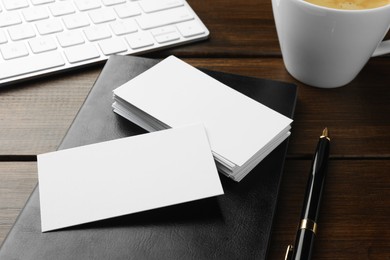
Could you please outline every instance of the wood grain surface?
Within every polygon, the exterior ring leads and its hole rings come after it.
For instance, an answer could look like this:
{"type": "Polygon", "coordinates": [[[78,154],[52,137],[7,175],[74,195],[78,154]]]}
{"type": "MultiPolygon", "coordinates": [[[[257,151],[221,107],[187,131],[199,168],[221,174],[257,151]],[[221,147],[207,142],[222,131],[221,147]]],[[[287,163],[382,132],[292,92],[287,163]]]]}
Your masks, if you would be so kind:
{"type": "MultiPolygon", "coordinates": [[[[175,55],[195,66],[243,75],[292,82],[298,85],[298,97],[286,164],[269,252],[269,259],[283,259],[287,244],[293,241],[297,225],[312,156],[319,135],[325,126],[329,128],[332,138],[331,157],[319,223],[319,232],[314,250],[313,259],[390,259],[390,234],[388,230],[390,211],[390,68],[390,55],[372,58],[357,77],[348,85],[335,89],[319,89],[302,84],[290,76],[284,67],[276,32],[270,0],[249,0],[245,1],[217,0],[211,1],[187,0],[210,30],[210,39],[200,42],[143,55],[144,57],[159,58],[175,55]]],[[[37,182],[37,174],[35,158],[37,154],[56,150],[100,72],[102,64],[80,70],[25,82],[5,88],[0,89],[0,242],[4,239],[37,182]]],[[[390,39],[389,33],[384,39],[390,39]]]]}

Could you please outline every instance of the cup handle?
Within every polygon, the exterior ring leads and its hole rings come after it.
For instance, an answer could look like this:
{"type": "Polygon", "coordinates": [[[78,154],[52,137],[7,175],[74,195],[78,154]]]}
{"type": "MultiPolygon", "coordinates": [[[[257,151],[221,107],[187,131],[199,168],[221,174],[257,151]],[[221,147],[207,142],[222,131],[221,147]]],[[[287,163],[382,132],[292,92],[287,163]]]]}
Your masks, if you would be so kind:
{"type": "Polygon", "coordinates": [[[374,52],[372,56],[373,57],[379,56],[382,55],[389,53],[390,53],[390,40],[386,40],[386,41],[381,42],[377,48],[374,52]]]}

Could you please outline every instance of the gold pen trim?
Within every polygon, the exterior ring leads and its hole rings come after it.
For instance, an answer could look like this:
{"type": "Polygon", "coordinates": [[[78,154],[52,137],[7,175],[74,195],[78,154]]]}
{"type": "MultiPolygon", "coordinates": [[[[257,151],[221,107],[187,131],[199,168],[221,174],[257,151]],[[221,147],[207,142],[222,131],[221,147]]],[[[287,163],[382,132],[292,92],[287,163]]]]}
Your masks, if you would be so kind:
{"type": "Polygon", "coordinates": [[[329,140],[330,142],[330,138],[328,132],[328,128],[324,128],[326,129],[323,129],[322,136],[321,134],[320,138],[325,138],[329,140]]]}
{"type": "Polygon", "coordinates": [[[300,229],[304,229],[312,231],[316,236],[317,232],[317,223],[310,219],[302,219],[300,225],[300,229]]]}

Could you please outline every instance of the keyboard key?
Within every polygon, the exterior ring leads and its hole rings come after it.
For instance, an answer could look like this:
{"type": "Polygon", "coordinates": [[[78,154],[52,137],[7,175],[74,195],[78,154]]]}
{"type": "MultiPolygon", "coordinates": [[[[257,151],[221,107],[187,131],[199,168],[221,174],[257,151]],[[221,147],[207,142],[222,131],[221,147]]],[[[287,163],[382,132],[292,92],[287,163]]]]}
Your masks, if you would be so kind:
{"type": "Polygon", "coordinates": [[[24,43],[22,42],[17,42],[13,43],[8,43],[10,44],[0,46],[0,50],[4,59],[7,60],[25,56],[29,55],[29,53],[24,43]]]}
{"type": "Polygon", "coordinates": [[[74,0],[74,2],[77,8],[81,11],[85,11],[94,9],[99,8],[101,7],[100,2],[97,0],[74,0]]]}
{"type": "Polygon", "coordinates": [[[127,1],[125,0],[102,0],[103,4],[106,6],[110,6],[119,4],[124,3],[127,1]]]}
{"type": "Polygon", "coordinates": [[[76,45],[83,44],[85,41],[83,35],[78,31],[68,31],[58,34],[57,35],[57,39],[59,43],[62,47],[68,47],[76,45]]]}
{"type": "Polygon", "coordinates": [[[141,33],[133,34],[125,37],[129,45],[132,49],[137,49],[154,45],[154,41],[151,36],[150,33],[145,32],[141,33]]]}
{"type": "Polygon", "coordinates": [[[18,13],[16,12],[11,12],[7,13],[4,13],[0,15],[0,27],[4,27],[18,24],[22,23],[22,21],[18,13]]]}
{"type": "Polygon", "coordinates": [[[32,4],[35,5],[39,5],[51,3],[55,2],[55,0],[31,0],[32,4]]]}
{"type": "Polygon", "coordinates": [[[140,3],[141,8],[147,13],[159,11],[176,7],[184,5],[182,1],[178,0],[141,0],[140,3]]]}
{"type": "Polygon", "coordinates": [[[4,79],[12,77],[26,74],[43,70],[61,66],[65,65],[64,61],[61,54],[57,52],[48,52],[46,53],[20,58],[6,62],[7,63],[0,63],[0,79],[4,79]],[[23,66],[20,65],[23,64],[23,66]]]}
{"type": "Polygon", "coordinates": [[[14,41],[31,38],[36,36],[35,32],[32,25],[30,24],[24,24],[15,26],[9,28],[8,31],[9,34],[11,39],[14,41]]]}
{"type": "Polygon", "coordinates": [[[49,15],[46,8],[42,7],[37,7],[35,8],[27,9],[22,11],[25,20],[28,22],[30,22],[45,19],[49,18],[49,15]]]}
{"type": "Polygon", "coordinates": [[[67,48],[64,52],[66,57],[70,63],[75,63],[92,59],[99,58],[100,56],[99,52],[98,51],[94,45],[90,44],[84,44],[86,45],[81,45],[67,48]]]}
{"type": "Polygon", "coordinates": [[[163,26],[165,27],[161,27],[154,29],[152,29],[151,32],[153,36],[156,36],[169,33],[176,32],[176,30],[174,26],[163,26]]]}
{"type": "Polygon", "coordinates": [[[57,49],[57,45],[55,40],[54,40],[52,36],[44,36],[46,37],[35,38],[30,40],[29,43],[31,49],[34,54],[35,52],[35,54],[53,50],[57,49]]]}
{"type": "Polygon", "coordinates": [[[60,16],[75,13],[75,10],[73,6],[70,2],[58,2],[60,3],[56,3],[49,6],[50,12],[51,12],[53,16],[60,16]]]}
{"type": "Polygon", "coordinates": [[[109,55],[113,54],[127,51],[127,49],[126,45],[123,41],[122,39],[118,38],[112,38],[114,39],[110,39],[101,41],[98,43],[100,48],[104,55],[109,55]]]}
{"type": "Polygon", "coordinates": [[[116,16],[114,11],[111,9],[100,9],[98,10],[94,10],[89,13],[89,15],[91,19],[94,24],[98,24],[116,20],[116,16]]]}
{"type": "Polygon", "coordinates": [[[89,19],[87,14],[83,13],[78,13],[80,14],[74,14],[63,17],[63,21],[67,29],[74,29],[89,26],[90,24],[89,19]]]}
{"type": "Polygon", "coordinates": [[[147,29],[155,28],[157,27],[185,21],[191,20],[194,18],[192,14],[185,8],[183,7],[178,7],[180,8],[176,8],[158,12],[157,13],[153,13],[147,16],[145,16],[137,17],[136,20],[142,29],[146,30],[147,29]]]}
{"type": "Polygon", "coordinates": [[[100,26],[89,27],[83,30],[86,37],[89,41],[95,41],[104,39],[109,38],[111,37],[111,33],[107,26],[106,25],[100,26]]]}
{"type": "Polygon", "coordinates": [[[200,26],[198,22],[194,21],[191,21],[182,23],[176,25],[179,31],[183,37],[191,37],[197,35],[203,34],[205,33],[204,29],[200,26]]]}
{"type": "Polygon", "coordinates": [[[50,20],[46,20],[38,21],[36,24],[37,29],[39,33],[39,34],[44,35],[55,33],[63,31],[63,28],[61,23],[60,20],[56,19],[48,19],[50,20]]]}
{"type": "Polygon", "coordinates": [[[117,13],[118,17],[122,18],[122,19],[131,17],[136,16],[141,14],[141,10],[138,4],[138,3],[133,2],[135,3],[129,3],[121,5],[114,7],[115,12],[117,13]]]}
{"type": "Polygon", "coordinates": [[[136,24],[133,20],[125,19],[127,20],[121,20],[111,23],[110,26],[115,35],[122,35],[137,32],[138,30],[138,28],[136,24]]]}
{"type": "Polygon", "coordinates": [[[176,32],[171,32],[169,33],[156,36],[155,37],[156,41],[161,44],[164,43],[172,41],[178,40],[180,39],[180,35],[176,32]]]}
{"type": "Polygon", "coordinates": [[[3,0],[4,7],[8,10],[14,10],[22,8],[28,7],[29,5],[27,1],[28,0],[3,0]]]}

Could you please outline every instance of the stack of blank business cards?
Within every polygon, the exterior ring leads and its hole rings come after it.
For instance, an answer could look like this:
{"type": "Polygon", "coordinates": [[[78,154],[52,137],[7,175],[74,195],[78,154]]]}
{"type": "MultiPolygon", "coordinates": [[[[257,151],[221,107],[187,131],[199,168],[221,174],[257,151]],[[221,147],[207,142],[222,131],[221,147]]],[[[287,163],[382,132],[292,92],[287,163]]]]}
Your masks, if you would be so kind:
{"type": "Polygon", "coordinates": [[[242,180],[253,168],[290,135],[290,125],[292,120],[235,90],[211,77],[174,56],[171,56],[114,90],[114,100],[113,104],[114,112],[120,115],[150,132],[179,127],[184,125],[200,123],[204,125],[213,155],[217,164],[219,171],[236,181],[242,180]]]}

